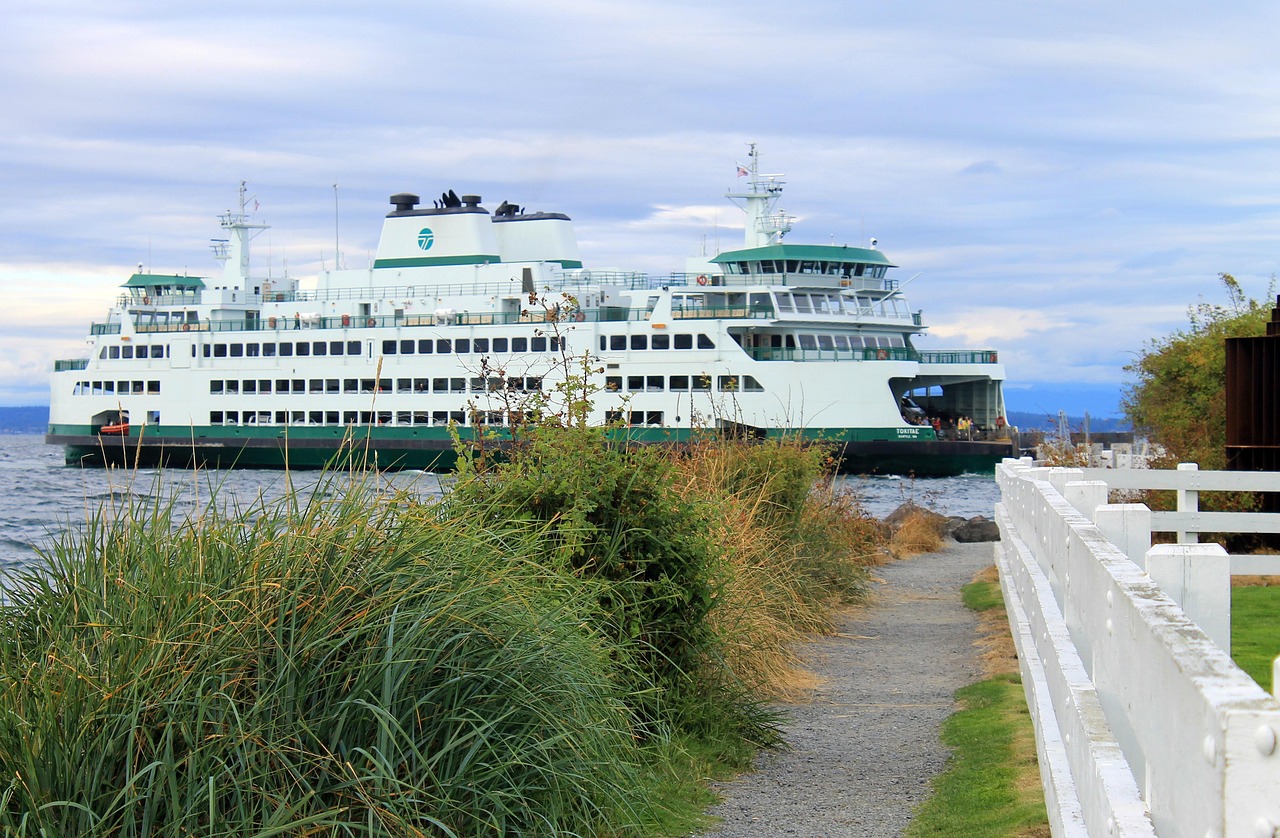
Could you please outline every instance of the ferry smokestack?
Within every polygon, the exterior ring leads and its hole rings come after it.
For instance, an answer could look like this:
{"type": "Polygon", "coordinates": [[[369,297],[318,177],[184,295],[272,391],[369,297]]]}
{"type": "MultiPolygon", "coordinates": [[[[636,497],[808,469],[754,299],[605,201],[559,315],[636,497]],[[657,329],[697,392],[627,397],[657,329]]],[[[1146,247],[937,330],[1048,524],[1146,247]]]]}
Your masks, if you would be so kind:
{"type": "Polygon", "coordinates": [[[394,205],[397,212],[412,211],[420,201],[419,196],[411,193],[398,193],[390,196],[390,203],[394,205]]]}

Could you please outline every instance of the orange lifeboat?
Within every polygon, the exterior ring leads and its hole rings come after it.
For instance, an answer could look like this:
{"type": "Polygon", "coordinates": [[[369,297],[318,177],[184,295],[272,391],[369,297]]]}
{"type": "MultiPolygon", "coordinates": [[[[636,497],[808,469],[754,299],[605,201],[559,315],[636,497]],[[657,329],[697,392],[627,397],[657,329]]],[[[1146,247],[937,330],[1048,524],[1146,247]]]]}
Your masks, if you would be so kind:
{"type": "Polygon", "coordinates": [[[129,432],[129,424],[126,420],[125,422],[118,422],[105,425],[99,430],[99,435],[110,435],[127,436],[129,432]]]}

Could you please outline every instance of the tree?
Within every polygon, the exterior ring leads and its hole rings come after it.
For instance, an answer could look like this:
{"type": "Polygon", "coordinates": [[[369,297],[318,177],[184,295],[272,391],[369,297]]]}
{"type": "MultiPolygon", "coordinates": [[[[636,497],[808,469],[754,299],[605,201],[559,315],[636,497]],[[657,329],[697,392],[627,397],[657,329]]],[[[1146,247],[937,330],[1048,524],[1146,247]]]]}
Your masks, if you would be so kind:
{"type": "MultiPolygon", "coordinates": [[[[1136,429],[1164,447],[1176,461],[1195,462],[1203,469],[1225,469],[1225,338],[1262,335],[1271,312],[1270,299],[1261,301],[1248,298],[1232,275],[1223,273],[1218,276],[1227,293],[1228,305],[1222,306],[1202,301],[1188,310],[1189,327],[1162,338],[1152,339],[1135,361],[1123,368],[1137,380],[1126,386],[1120,405],[1136,429]]],[[[1274,294],[1274,278],[1267,296],[1274,294]]]]}

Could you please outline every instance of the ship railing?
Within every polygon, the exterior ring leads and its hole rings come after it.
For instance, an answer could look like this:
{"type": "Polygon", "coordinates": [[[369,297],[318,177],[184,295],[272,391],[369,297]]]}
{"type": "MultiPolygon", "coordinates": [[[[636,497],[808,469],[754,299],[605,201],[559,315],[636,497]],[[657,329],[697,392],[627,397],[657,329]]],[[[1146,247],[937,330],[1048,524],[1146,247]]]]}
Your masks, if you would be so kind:
{"type": "Polygon", "coordinates": [[[686,273],[671,273],[671,285],[705,285],[711,287],[740,287],[765,285],[804,288],[848,289],[858,291],[878,291],[887,292],[895,290],[899,285],[896,279],[864,277],[847,277],[829,274],[792,272],[742,274],[738,273],[716,274],[686,273]]]}
{"type": "MultiPolygon", "coordinates": [[[[521,282],[518,275],[507,280],[461,283],[382,286],[287,292],[269,292],[262,295],[263,302],[306,302],[353,299],[368,300],[415,300],[469,296],[522,295],[521,282]]],[[[535,280],[534,286],[540,293],[546,285],[553,290],[600,285],[620,286],[630,289],[645,289],[653,287],[647,274],[639,272],[604,271],[596,270],[569,270],[555,273],[549,281],[535,280]]]]}
{"type": "Polygon", "coordinates": [[[54,372],[78,370],[83,370],[87,369],[89,358],[77,358],[75,359],[65,359],[55,360],[54,365],[54,372]]]}
{"type": "Polygon", "coordinates": [[[762,361],[911,361],[929,364],[993,364],[998,362],[998,354],[991,350],[930,351],[922,352],[901,347],[869,347],[845,349],[814,349],[767,347],[748,347],[744,349],[753,360],[762,361]]]}

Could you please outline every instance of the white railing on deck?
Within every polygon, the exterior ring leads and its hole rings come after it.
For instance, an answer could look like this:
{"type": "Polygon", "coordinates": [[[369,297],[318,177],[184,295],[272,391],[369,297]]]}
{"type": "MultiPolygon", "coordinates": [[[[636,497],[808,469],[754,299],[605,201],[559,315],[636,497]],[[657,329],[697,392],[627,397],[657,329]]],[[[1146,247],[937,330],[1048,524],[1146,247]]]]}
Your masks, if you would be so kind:
{"type": "MultiPolygon", "coordinates": [[[[1134,472],[1106,471],[1104,483],[1091,470],[1035,468],[1025,460],[1007,460],[996,470],[1002,498],[995,511],[1002,539],[996,550],[1001,580],[1035,728],[1041,771],[1054,836],[1160,836],[1164,838],[1275,838],[1280,822],[1280,703],[1238,668],[1214,636],[1223,637],[1222,596],[1229,605],[1229,559],[1219,545],[1182,544],[1150,546],[1154,514],[1141,504],[1106,504],[1108,490],[1133,477],[1134,472]]],[[[1175,482],[1160,487],[1190,492],[1217,484],[1200,482],[1210,473],[1170,478],[1170,472],[1147,472],[1175,482]]]]}

